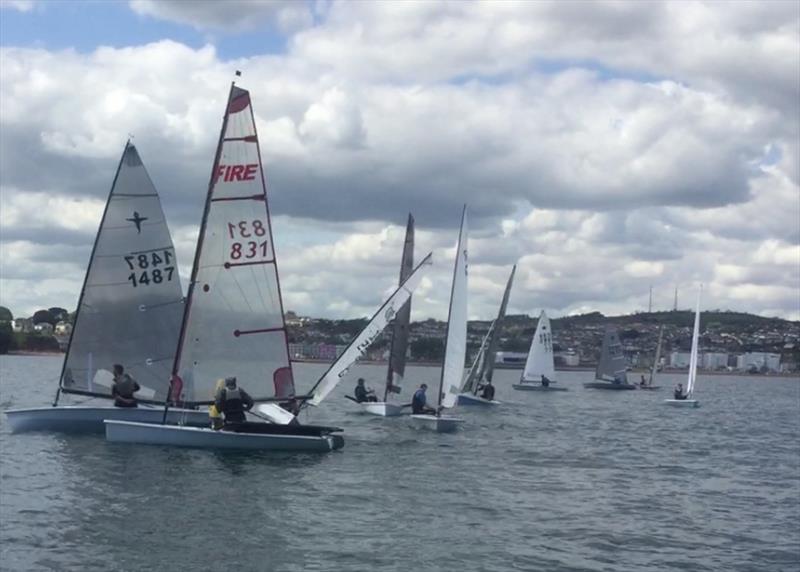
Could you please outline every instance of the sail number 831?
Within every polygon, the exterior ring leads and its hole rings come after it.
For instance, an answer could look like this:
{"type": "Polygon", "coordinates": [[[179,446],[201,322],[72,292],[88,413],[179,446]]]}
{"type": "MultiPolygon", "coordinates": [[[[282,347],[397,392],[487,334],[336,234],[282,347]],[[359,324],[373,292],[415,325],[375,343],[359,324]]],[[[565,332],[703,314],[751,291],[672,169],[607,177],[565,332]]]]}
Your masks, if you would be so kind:
{"type": "Polygon", "coordinates": [[[230,238],[236,240],[231,245],[229,256],[231,260],[252,259],[257,257],[262,258],[266,258],[268,254],[268,239],[258,240],[258,238],[266,236],[267,231],[262,221],[257,219],[250,221],[243,220],[236,222],[228,222],[227,226],[230,238]],[[252,239],[250,240],[240,240],[242,239],[252,239]]]}
{"type": "Polygon", "coordinates": [[[142,285],[157,284],[167,281],[171,281],[174,273],[174,267],[172,264],[173,253],[167,250],[128,255],[124,257],[129,269],[133,271],[128,275],[127,279],[135,287],[142,285]]]}

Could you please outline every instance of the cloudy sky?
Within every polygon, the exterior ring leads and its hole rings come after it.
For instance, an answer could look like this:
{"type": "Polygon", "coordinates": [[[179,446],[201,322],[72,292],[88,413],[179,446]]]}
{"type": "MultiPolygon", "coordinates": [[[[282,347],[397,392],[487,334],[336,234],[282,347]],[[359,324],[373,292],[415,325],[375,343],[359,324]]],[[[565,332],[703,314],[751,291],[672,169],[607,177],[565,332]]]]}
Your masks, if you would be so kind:
{"type": "Polygon", "coordinates": [[[2,0],[0,15],[0,302],[20,316],[54,304],[74,309],[103,205],[124,143],[130,133],[162,197],[186,278],[189,274],[200,216],[228,87],[236,68],[244,72],[238,83],[252,92],[268,185],[285,306],[304,315],[350,317],[371,314],[396,281],[407,212],[417,219],[417,257],[433,250],[436,264],[414,301],[414,319],[445,316],[461,204],[468,203],[470,223],[470,315],[487,319],[496,312],[511,264],[519,264],[509,312],[567,314],[598,310],[610,315],[645,310],[651,284],[655,309],[671,309],[676,284],[681,308],[690,307],[699,283],[705,284],[704,306],[800,319],[800,2],[337,2],[207,2],[135,0],[103,3],[2,0]]]}

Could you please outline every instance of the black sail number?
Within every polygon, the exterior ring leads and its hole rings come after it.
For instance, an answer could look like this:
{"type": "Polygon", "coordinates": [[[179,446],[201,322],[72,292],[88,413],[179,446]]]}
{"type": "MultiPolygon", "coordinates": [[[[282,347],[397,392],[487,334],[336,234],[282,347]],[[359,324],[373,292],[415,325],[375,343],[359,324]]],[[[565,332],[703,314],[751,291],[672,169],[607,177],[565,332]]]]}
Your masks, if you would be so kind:
{"type": "Polygon", "coordinates": [[[140,253],[134,253],[123,257],[130,271],[133,271],[126,277],[133,287],[146,286],[153,284],[158,284],[171,281],[173,277],[175,269],[173,263],[174,253],[167,249],[140,253]]]}

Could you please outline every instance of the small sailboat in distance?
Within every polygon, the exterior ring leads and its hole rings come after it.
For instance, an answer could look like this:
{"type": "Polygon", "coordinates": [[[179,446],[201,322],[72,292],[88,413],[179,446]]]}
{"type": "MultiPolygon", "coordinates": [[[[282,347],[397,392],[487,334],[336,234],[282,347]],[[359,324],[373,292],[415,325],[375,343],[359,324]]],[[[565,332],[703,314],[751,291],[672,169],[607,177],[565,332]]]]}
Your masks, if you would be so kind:
{"type": "Polygon", "coordinates": [[[693,329],[689,368],[687,382],[685,390],[680,391],[676,388],[674,398],[665,400],[665,403],[672,406],[685,407],[699,407],[699,402],[692,398],[696,383],[698,355],[699,349],[700,307],[702,287],[698,293],[696,309],[693,329]]]}
{"type": "MultiPolygon", "coordinates": [[[[54,403],[48,407],[6,410],[12,432],[42,430],[72,432],[103,432],[103,419],[158,422],[163,416],[162,404],[168,399],[170,367],[174,357],[183,307],[183,298],[175,252],[158,193],[134,145],[129,140],[125,146],[107,200],[86,271],[54,403]],[[108,405],[59,405],[61,393],[111,400],[112,365],[122,364],[126,371],[141,387],[136,396],[139,407],[125,408],[108,405]]],[[[172,410],[171,419],[183,418],[189,424],[208,424],[206,411],[188,410],[172,410]]]]}
{"type": "Polygon", "coordinates": [[[539,317],[534,335],[532,339],[524,369],[519,383],[512,386],[515,390],[538,391],[567,391],[567,388],[551,385],[556,382],[552,336],[551,322],[543,309],[539,317]]]}
{"type": "Polygon", "coordinates": [[[484,338],[467,376],[463,392],[458,397],[458,405],[496,405],[501,403],[493,399],[494,390],[491,399],[477,393],[487,382],[491,385],[496,358],[497,349],[515,273],[516,265],[514,265],[508,280],[497,316],[493,322],[484,338]]]}
{"type": "Polygon", "coordinates": [[[622,349],[622,345],[616,327],[609,325],[606,329],[602,344],[600,360],[596,369],[594,382],[588,382],[583,384],[585,388],[617,390],[635,390],[637,386],[627,381],[627,372],[626,361],[622,349]]]}
{"type": "Polygon", "coordinates": [[[464,379],[464,367],[466,356],[467,334],[468,256],[467,233],[467,208],[464,204],[456,251],[445,341],[445,352],[436,401],[436,414],[411,414],[416,425],[442,432],[454,432],[463,421],[460,417],[442,414],[443,409],[455,407],[464,379]]]}
{"type": "Polygon", "coordinates": [[[660,389],[660,386],[653,385],[657,372],[660,360],[663,338],[663,323],[659,328],[659,332],[654,361],[648,379],[639,385],[639,389],[650,390],[656,390],[660,389]]]}

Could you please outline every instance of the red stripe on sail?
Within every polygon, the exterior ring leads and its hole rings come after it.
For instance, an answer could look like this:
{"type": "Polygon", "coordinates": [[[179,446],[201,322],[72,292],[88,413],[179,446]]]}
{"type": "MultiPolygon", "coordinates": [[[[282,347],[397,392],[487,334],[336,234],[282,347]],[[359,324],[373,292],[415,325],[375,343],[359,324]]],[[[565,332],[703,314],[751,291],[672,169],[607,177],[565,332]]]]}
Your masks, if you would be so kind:
{"type": "Polygon", "coordinates": [[[228,107],[228,113],[232,114],[240,112],[245,109],[250,105],[250,101],[249,92],[243,91],[241,93],[232,99],[228,107]]]}

